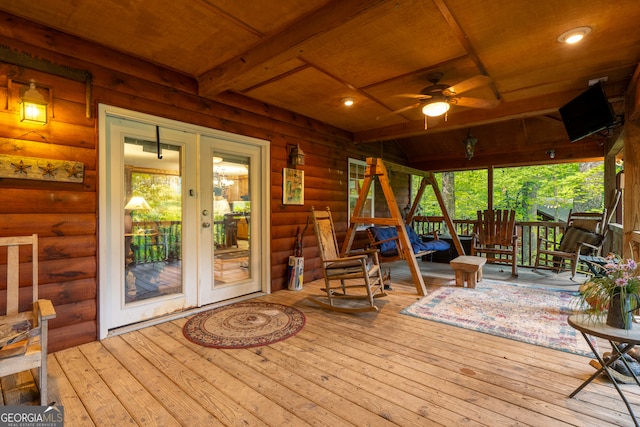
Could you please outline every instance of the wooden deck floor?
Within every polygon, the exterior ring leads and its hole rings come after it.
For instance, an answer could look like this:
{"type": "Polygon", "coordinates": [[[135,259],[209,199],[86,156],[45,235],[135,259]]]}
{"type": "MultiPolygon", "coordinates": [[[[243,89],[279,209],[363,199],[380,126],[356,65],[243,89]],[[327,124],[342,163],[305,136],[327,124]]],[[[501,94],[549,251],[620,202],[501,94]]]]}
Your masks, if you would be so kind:
{"type": "MultiPolygon", "coordinates": [[[[186,319],[177,320],[51,354],[49,359],[51,399],[64,406],[67,426],[186,426],[247,425],[292,426],[314,425],[337,426],[438,426],[508,426],[519,425],[548,426],[588,426],[633,425],[626,409],[613,387],[605,379],[598,379],[572,400],[567,396],[593,372],[587,358],[402,315],[398,312],[418,299],[415,289],[407,280],[408,271],[394,264],[392,271],[393,290],[387,298],[379,299],[379,312],[354,315],[331,312],[318,308],[305,298],[310,294],[319,294],[320,281],[305,283],[302,292],[281,291],[259,299],[291,305],[303,311],[308,319],[304,329],[294,337],[269,346],[236,350],[209,349],[188,342],[181,333],[186,319]]],[[[623,385],[636,409],[640,413],[640,389],[623,385]]],[[[434,282],[445,282],[450,274],[445,266],[432,269],[434,282]]],[[[487,268],[485,277],[501,277],[509,274],[487,268]]],[[[563,281],[561,277],[552,276],[543,282],[563,281]]]]}

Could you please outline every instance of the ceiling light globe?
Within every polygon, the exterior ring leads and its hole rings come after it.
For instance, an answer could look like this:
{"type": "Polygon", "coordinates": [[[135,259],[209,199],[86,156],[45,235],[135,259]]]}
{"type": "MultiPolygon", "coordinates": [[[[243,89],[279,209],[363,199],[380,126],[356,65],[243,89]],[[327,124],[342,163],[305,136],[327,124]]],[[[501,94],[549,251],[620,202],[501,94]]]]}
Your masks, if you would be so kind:
{"type": "Polygon", "coordinates": [[[423,114],[430,117],[436,117],[440,116],[444,114],[449,110],[450,106],[447,102],[441,101],[436,101],[438,102],[433,102],[425,105],[422,109],[423,114]]]}

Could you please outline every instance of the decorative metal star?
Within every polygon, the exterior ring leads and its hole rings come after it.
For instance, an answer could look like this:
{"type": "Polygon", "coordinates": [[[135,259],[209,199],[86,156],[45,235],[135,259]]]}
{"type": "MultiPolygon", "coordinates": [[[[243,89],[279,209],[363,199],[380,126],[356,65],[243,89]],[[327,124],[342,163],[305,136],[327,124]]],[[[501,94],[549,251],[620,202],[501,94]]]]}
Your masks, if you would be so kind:
{"type": "Polygon", "coordinates": [[[27,170],[31,168],[31,165],[25,165],[21,159],[18,164],[14,163],[10,163],[12,164],[10,165],[16,169],[13,173],[24,174],[28,174],[27,170]]]}
{"type": "Polygon", "coordinates": [[[45,177],[47,176],[54,177],[56,172],[58,168],[50,164],[52,163],[47,163],[47,166],[43,167],[39,166],[39,169],[43,172],[42,176],[45,177]]]}
{"type": "Polygon", "coordinates": [[[82,176],[82,169],[79,165],[75,164],[69,165],[71,164],[65,164],[65,169],[68,174],[68,178],[81,178],[82,176]]]}

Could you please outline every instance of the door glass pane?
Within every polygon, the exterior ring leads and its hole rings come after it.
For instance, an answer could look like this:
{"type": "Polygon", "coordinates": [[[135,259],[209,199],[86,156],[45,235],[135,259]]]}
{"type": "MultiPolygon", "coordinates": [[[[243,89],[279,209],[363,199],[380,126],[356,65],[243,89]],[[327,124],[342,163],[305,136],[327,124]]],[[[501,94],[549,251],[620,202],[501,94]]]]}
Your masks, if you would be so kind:
{"type": "Polygon", "coordinates": [[[234,283],[250,278],[250,249],[251,233],[250,226],[251,204],[249,190],[249,158],[244,156],[230,155],[217,153],[212,159],[213,177],[213,213],[214,225],[212,229],[214,246],[213,251],[213,274],[215,285],[234,283]]]}
{"type": "Polygon", "coordinates": [[[161,143],[161,159],[157,152],[157,142],[125,138],[124,157],[125,161],[124,174],[125,192],[126,196],[124,210],[125,240],[125,303],[131,303],[170,294],[183,293],[182,284],[182,186],[181,163],[182,147],[161,143]]]}

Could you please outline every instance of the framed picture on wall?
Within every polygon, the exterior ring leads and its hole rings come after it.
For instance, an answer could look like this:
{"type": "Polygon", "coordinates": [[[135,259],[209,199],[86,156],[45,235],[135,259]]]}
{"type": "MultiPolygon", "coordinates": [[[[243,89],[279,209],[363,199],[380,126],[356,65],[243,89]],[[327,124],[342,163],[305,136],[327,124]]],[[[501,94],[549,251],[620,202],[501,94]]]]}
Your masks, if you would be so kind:
{"type": "Polygon", "coordinates": [[[304,171],[290,168],[283,168],[283,205],[304,205],[304,171]]]}

